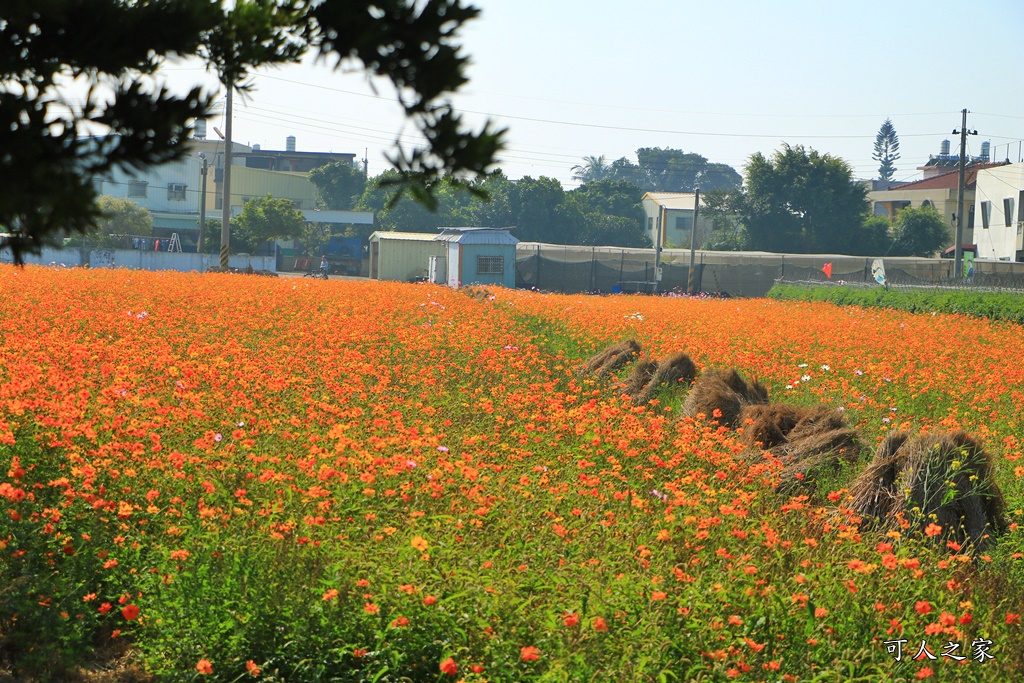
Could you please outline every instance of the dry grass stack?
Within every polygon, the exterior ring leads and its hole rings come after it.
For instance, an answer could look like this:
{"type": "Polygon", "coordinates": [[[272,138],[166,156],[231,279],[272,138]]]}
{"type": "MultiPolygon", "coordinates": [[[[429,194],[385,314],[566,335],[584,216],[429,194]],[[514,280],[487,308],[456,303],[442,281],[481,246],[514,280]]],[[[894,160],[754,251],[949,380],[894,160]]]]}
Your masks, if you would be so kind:
{"type": "Polygon", "coordinates": [[[658,364],[655,360],[646,359],[638,362],[634,367],[632,372],[628,378],[617,386],[619,393],[633,397],[637,396],[650,381],[658,369],[658,364]]]}
{"type": "Polygon", "coordinates": [[[748,384],[735,369],[715,369],[705,371],[695,383],[681,410],[681,416],[695,417],[702,415],[709,420],[717,420],[722,426],[737,427],[740,413],[744,406],[768,403],[768,391],[754,379],[748,384]]]}
{"type": "Polygon", "coordinates": [[[777,490],[784,491],[800,486],[813,489],[817,478],[821,473],[837,469],[841,463],[855,461],[859,453],[855,430],[849,428],[841,411],[822,405],[811,407],[799,407],[782,404],[748,406],[742,409],[739,421],[743,427],[743,439],[750,447],[768,451],[780,460],[783,466],[777,490]]]}
{"type": "Polygon", "coordinates": [[[1005,530],[1004,501],[993,477],[991,460],[979,441],[962,431],[913,435],[893,433],[880,444],[871,463],[850,486],[851,508],[869,522],[873,521],[883,527],[895,527],[903,520],[917,531],[924,531],[931,523],[941,527],[941,538],[954,540],[977,549],[983,548],[989,537],[1005,530]]]}
{"type": "Polygon", "coordinates": [[[689,386],[696,376],[696,367],[692,359],[685,352],[678,352],[657,363],[654,371],[644,384],[631,393],[633,405],[643,405],[649,402],[655,390],[662,386],[675,387],[681,385],[689,386]]]}
{"type": "Polygon", "coordinates": [[[599,376],[605,376],[619,369],[639,357],[641,349],[640,345],[635,339],[629,339],[610,346],[584,363],[578,374],[595,374],[599,376]]]}

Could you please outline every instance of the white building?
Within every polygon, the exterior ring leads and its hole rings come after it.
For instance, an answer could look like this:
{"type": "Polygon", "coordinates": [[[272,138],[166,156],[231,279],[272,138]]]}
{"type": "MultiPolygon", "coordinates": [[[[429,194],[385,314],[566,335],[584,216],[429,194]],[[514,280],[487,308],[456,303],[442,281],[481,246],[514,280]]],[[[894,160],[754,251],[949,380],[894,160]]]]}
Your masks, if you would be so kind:
{"type": "Polygon", "coordinates": [[[1024,261],[1024,218],[1021,212],[1021,206],[1024,201],[1024,163],[1015,163],[984,169],[978,172],[974,208],[975,221],[974,238],[978,248],[977,258],[1011,261],[1024,261]]]}
{"type": "MultiPolygon", "coordinates": [[[[691,230],[693,226],[695,201],[695,193],[657,192],[647,192],[642,196],[641,203],[646,216],[645,230],[653,246],[658,245],[658,232],[661,231],[661,244],[663,248],[690,248],[691,230]]],[[[699,213],[697,218],[698,226],[696,237],[696,246],[700,248],[712,229],[712,222],[706,213],[699,213]]],[[[705,205],[702,197],[701,204],[702,210],[705,205]]]]}

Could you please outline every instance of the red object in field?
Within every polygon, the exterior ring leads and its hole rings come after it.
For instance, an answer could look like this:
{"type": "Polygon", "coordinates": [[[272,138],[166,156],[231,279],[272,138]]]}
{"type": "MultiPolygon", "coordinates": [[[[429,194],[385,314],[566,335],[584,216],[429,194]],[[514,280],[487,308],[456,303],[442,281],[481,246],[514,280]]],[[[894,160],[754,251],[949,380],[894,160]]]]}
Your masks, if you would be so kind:
{"type": "Polygon", "coordinates": [[[831,279],[832,271],[832,263],[831,262],[824,264],[822,270],[826,275],[827,278],[831,279]]]}

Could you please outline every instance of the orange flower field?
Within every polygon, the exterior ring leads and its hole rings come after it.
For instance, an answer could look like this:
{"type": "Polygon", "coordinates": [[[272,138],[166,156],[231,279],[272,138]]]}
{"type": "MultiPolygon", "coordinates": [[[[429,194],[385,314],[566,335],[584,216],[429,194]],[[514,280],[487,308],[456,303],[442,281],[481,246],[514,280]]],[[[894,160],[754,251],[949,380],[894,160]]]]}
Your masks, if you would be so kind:
{"type": "Polygon", "coordinates": [[[480,298],[432,285],[2,266],[0,278],[0,675],[53,681],[116,660],[130,680],[277,681],[1008,681],[1024,670],[1024,445],[1024,328],[962,317],[756,300],[560,295],[493,289],[480,298]],[[606,380],[577,374],[582,362],[609,344],[632,336],[653,359],[685,350],[699,368],[734,367],[767,385],[772,402],[842,407],[863,448],[861,459],[793,494],[775,493],[780,465],[773,457],[741,458],[738,434],[714,423],[678,417],[688,387],[664,388],[647,406],[635,407],[606,380]],[[963,429],[983,441],[1006,505],[1007,530],[977,553],[943,540],[938,524],[921,534],[869,527],[847,507],[847,488],[881,439],[892,430],[963,429]]]}

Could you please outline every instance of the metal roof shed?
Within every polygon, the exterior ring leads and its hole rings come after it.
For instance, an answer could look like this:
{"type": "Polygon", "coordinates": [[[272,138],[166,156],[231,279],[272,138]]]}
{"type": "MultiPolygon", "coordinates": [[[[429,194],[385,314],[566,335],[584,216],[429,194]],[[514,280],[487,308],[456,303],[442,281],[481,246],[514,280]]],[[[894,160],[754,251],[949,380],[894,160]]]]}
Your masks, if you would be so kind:
{"type": "Polygon", "coordinates": [[[496,284],[511,288],[515,288],[515,274],[516,246],[519,240],[510,234],[510,228],[460,227],[462,228],[443,228],[443,232],[434,239],[446,245],[447,263],[447,280],[450,287],[457,287],[461,284],[496,284]]]}
{"type": "Polygon", "coordinates": [[[416,233],[408,232],[376,231],[370,235],[370,277],[375,279],[406,281],[427,275],[428,260],[433,256],[443,259],[446,252],[446,245],[436,239],[438,235],[434,233],[416,233]]]}

